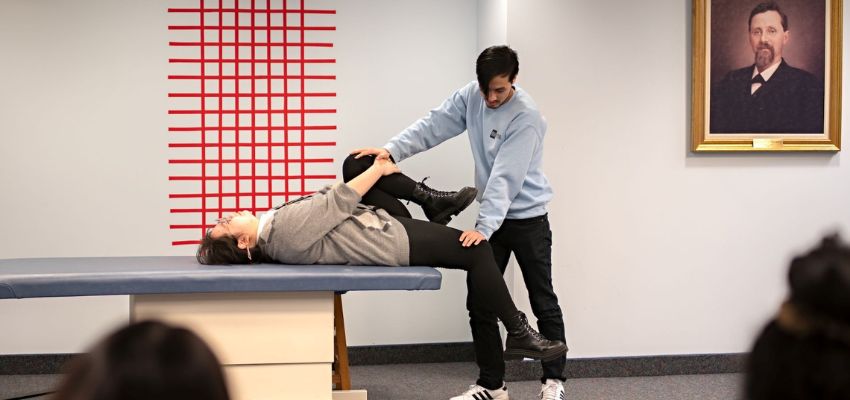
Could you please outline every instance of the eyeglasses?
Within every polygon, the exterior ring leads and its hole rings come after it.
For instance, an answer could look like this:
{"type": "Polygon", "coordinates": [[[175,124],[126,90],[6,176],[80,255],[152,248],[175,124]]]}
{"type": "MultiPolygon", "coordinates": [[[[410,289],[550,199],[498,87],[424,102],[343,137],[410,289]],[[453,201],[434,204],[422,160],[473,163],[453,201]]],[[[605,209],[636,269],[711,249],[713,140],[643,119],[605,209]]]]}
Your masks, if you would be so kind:
{"type": "Polygon", "coordinates": [[[233,217],[233,215],[228,216],[215,219],[214,222],[213,227],[207,229],[206,234],[207,237],[211,237],[212,230],[214,229],[216,225],[221,225],[225,230],[228,235],[232,237],[234,235],[230,231],[229,224],[233,217]]]}

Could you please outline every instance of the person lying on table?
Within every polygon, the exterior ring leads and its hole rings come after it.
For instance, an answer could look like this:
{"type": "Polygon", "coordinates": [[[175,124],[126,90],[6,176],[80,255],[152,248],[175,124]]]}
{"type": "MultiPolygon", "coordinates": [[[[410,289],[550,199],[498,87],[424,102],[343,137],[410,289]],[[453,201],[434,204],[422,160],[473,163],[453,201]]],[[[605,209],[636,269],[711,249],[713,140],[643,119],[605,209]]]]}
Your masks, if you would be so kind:
{"type": "Polygon", "coordinates": [[[438,223],[412,219],[399,198],[429,203],[432,210],[441,204],[445,207],[456,207],[456,202],[448,200],[462,192],[434,192],[427,200],[416,199],[417,183],[403,174],[391,160],[372,157],[356,160],[350,155],[343,164],[343,175],[347,182],[326,187],[312,195],[294,200],[268,211],[260,218],[247,211],[237,212],[219,220],[205,235],[197,251],[197,259],[202,264],[231,264],[269,262],[292,264],[373,265],[393,266],[430,265],[467,271],[481,304],[488,304],[507,329],[505,353],[544,360],[562,356],[568,351],[564,342],[548,340],[530,326],[524,314],[516,308],[487,242],[471,247],[464,247],[460,241],[461,231],[438,223]],[[360,204],[362,198],[371,198],[372,205],[360,204]],[[372,163],[363,170],[363,161],[372,163]]]}

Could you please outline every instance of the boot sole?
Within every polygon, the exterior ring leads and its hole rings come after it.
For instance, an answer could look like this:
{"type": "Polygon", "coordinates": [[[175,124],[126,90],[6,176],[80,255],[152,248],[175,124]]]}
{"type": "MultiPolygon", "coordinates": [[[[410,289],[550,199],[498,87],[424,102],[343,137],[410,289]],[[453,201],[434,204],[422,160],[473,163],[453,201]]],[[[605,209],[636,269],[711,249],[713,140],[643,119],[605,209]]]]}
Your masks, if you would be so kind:
{"type": "Polygon", "coordinates": [[[506,349],[504,352],[505,355],[510,355],[542,360],[543,361],[550,361],[558,358],[565,355],[567,351],[566,345],[562,347],[554,348],[549,351],[545,352],[537,352],[528,350],[518,349],[506,349]]]}
{"type": "Polygon", "coordinates": [[[433,217],[432,222],[444,225],[448,224],[454,215],[457,215],[470,205],[477,195],[477,189],[469,187],[467,187],[458,192],[463,196],[461,197],[462,203],[458,207],[450,208],[444,210],[440,213],[433,217]]]}

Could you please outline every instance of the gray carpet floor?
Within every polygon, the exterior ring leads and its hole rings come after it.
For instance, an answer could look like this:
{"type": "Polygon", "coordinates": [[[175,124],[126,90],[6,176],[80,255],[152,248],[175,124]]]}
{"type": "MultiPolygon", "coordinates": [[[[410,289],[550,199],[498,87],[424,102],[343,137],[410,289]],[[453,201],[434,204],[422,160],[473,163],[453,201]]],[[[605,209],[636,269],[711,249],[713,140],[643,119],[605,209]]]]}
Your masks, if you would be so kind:
{"type": "MultiPolygon", "coordinates": [[[[569,400],[732,400],[739,399],[741,375],[737,374],[718,374],[714,375],[689,375],[621,378],[590,378],[569,380],[566,384],[566,390],[569,400]]],[[[408,364],[352,366],[352,387],[367,390],[369,400],[446,400],[460,393],[473,383],[478,373],[474,363],[434,363],[430,364],[408,364]]],[[[38,396],[37,394],[51,391],[62,377],[58,375],[0,375],[0,399],[21,398],[36,400],[47,400],[49,396],[38,396]]],[[[536,400],[541,384],[537,381],[507,382],[511,400],[536,400]]]]}
{"type": "MultiPolygon", "coordinates": [[[[711,375],[689,375],[621,378],[596,378],[574,379],[567,381],[565,387],[568,400],[641,400],[645,399],[670,400],[739,400],[741,374],[716,374],[711,375]]],[[[461,393],[472,384],[477,376],[477,368],[474,363],[437,363],[433,364],[406,364],[363,366],[352,367],[352,387],[367,390],[369,400],[415,400],[448,399],[461,393]]],[[[509,395],[512,400],[538,400],[540,381],[507,382],[509,395]]]]}

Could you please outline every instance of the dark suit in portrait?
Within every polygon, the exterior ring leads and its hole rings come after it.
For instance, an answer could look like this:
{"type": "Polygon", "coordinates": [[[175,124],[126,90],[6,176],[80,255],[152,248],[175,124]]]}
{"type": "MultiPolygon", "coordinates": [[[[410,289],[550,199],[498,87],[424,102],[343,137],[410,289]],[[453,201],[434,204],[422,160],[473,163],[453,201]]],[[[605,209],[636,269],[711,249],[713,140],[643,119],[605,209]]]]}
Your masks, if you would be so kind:
{"type": "Polygon", "coordinates": [[[710,100],[710,123],[709,132],[714,133],[823,133],[824,93],[823,83],[809,72],[789,66],[783,59],[774,74],[757,90],[751,94],[754,65],[729,72],[724,78],[713,87],[710,100]]]}

